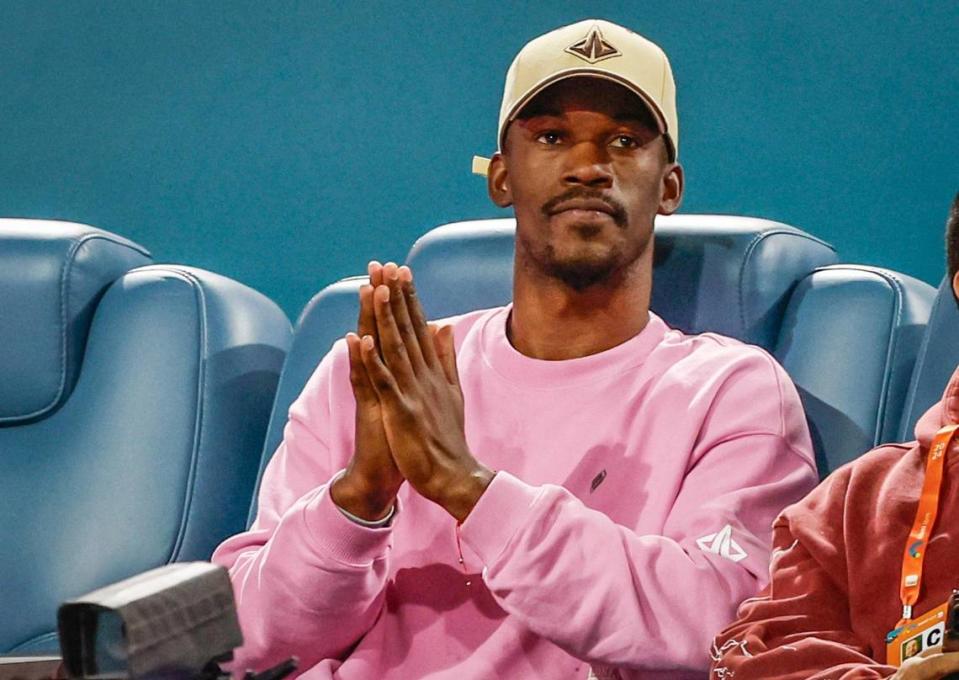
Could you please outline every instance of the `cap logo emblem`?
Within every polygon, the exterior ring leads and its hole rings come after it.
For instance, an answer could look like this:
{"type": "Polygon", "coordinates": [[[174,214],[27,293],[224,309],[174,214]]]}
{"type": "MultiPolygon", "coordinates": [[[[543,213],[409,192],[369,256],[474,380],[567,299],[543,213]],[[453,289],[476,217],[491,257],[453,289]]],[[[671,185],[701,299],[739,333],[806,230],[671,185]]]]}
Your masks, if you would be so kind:
{"type": "Polygon", "coordinates": [[[578,57],[592,64],[599,62],[612,57],[621,56],[621,52],[611,44],[605,40],[601,32],[598,27],[594,25],[583,39],[566,48],[565,51],[578,57]]]}

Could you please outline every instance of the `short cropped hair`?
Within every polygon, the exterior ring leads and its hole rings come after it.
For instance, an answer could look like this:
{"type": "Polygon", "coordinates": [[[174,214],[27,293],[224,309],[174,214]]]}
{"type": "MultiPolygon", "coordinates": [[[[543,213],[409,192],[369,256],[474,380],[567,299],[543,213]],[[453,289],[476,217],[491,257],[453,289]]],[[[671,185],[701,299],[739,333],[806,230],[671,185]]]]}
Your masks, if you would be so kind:
{"type": "MultiPolygon", "coordinates": [[[[956,274],[959,269],[959,194],[958,192],[952,204],[947,224],[946,233],[947,266],[950,285],[955,279],[956,274]]],[[[957,297],[957,304],[959,304],[959,297],[957,297]]]]}

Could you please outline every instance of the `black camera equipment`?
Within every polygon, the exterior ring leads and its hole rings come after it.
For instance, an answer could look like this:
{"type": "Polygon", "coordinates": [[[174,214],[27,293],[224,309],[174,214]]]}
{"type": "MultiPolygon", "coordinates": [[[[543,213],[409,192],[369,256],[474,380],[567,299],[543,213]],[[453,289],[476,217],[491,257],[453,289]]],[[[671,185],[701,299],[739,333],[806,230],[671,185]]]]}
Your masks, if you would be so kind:
{"type": "MultiPolygon", "coordinates": [[[[68,677],[98,680],[216,680],[229,678],[218,665],[233,659],[233,650],[243,644],[231,584],[225,568],[203,562],[192,562],[167,565],[135,576],[61,605],[58,612],[58,626],[64,666],[68,677]]],[[[245,680],[278,680],[296,669],[295,657],[259,674],[247,672],[245,680]]]]}

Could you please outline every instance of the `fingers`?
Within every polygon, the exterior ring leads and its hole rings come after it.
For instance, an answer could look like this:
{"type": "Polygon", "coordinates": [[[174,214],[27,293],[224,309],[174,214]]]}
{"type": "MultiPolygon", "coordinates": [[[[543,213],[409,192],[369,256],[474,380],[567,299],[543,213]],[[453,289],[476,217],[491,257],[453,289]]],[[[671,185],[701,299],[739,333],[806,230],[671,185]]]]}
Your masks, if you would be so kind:
{"type": "Polygon", "coordinates": [[[369,335],[376,337],[376,324],[373,306],[373,286],[369,285],[362,285],[359,291],[360,308],[358,317],[357,332],[358,337],[362,337],[369,335]]]}
{"type": "Polygon", "coordinates": [[[369,285],[362,285],[359,291],[360,306],[357,327],[357,334],[361,338],[367,335],[372,335],[375,343],[377,339],[376,323],[374,314],[372,293],[376,286],[382,284],[382,275],[383,265],[374,260],[368,264],[369,285]]]}
{"type": "Polygon", "coordinates": [[[373,338],[374,346],[387,370],[392,371],[400,385],[407,384],[408,380],[423,372],[426,367],[441,367],[449,382],[459,384],[455,369],[455,353],[452,348],[452,334],[448,339],[448,346],[443,350],[446,354],[445,364],[441,364],[433,330],[428,327],[425,314],[419,302],[412,280],[412,273],[408,266],[398,266],[391,262],[384,265],[372,260],[368,265],[369,285],[362,286],[359,293],[360,309],[357,329],[359,338],[369,336],[373,338]]]}
{"type": "Polygon", "coordinates": [[[408,267],[397,267],[391,263],[383,271],[385,285],[390,289],[390,304],[400,337],[406,349],[413,372],[418,375],[423,374],[424,364],[424,358],[421,346],[421,340],[414,330],[414,325],[411,320],[405,296],[403,278],[409,275],[408,267]]]}
{"type": "Polygon", "coordinates": [[[380,357],[372,337],[368,335],[362,338],[359,345],[360,355],[371,385],[381,401],[388,404],[394,404],[398,394],[396,382],[391,372],[380,357]]]}
{"type": "Polygon", "coordinates": [[[368,264],[368,272],[370,284],[375,288],[377,286],[383,284],[383,272],[384,266],[375,259],[368,264]]]}
{"type": "Polygon", "coordinates": [[[435,366],[437,361],[431,334],[428,329],[426,316],[419,301],[413,282],[412,272],[409,267],[403,266],[398,269],[403,285],[403,291],[412,326],[420,344],[424,362],[430,366],[435,366]]]}
{"type": "Polygon", "coordinates": [[[433,324],[430,329],[437,328],[433,334],[435,349],[438,360],[442,367],[449,383],[459,387],[458,373],[456,363],[453,329],[453,325],[448,325],[438,328],[433,324]]]}
{"type": "MultiPolygon", "coordinates": [[[[382,284],[373,291],[373,302],[379,341],[379,348],[386,368],[401,386],[409,385],[414,376],[407,349],[394,318],[390,301],[390,288],[382,284]]],[[[371,373],[375,385],[375,376],[371,373]]],[[[364,348],[366,342],[364,337],[364,348]]]]}
{"type": "Polygon", "coordinates": [[[922,678],[937,679],[948,673],[959,671],[959,652],[952,652],[932,656],[924,659],[921,664],[923,673],[922,678]]]}
{"type": "Polygon", "coordinates": [[[932,654],[926,657],[918,656],[905,662],[896,676],[911,680],[938,680],[947,674],[959,671],[959,651],[950,653],[944,653],[932,654]]]}
{"type": "Polygon", "coordinates": [[[349,354],[350,372],[350,381],[357,404],[364,402],[376,401],[376,393],[370,380],[361,353],[361,338],[354,333],[347,333],[346,340],[349,354]]]}

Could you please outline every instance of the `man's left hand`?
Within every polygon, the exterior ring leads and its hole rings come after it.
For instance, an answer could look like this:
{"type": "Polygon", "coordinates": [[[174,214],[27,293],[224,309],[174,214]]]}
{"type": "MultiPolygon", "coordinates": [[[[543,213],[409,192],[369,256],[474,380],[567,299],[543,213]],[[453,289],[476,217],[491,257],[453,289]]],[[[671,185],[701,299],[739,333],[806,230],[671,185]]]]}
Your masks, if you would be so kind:
{"type": "Polygon", "coordinates": [[[434,332],[427,324],[415,292],[409,267],[398,269],[374,290],[374,310],[382,360],[371,335],[364,336],[361,345],[363,362],[380,401],[386,435],[394,460],[401,473],[418,493],[442,506],[459,521],[464,521],[495,474],[476,460],[467,447],[464,425],[464,403],[456,366],[452,326],[445,326],[434,332]]]}

